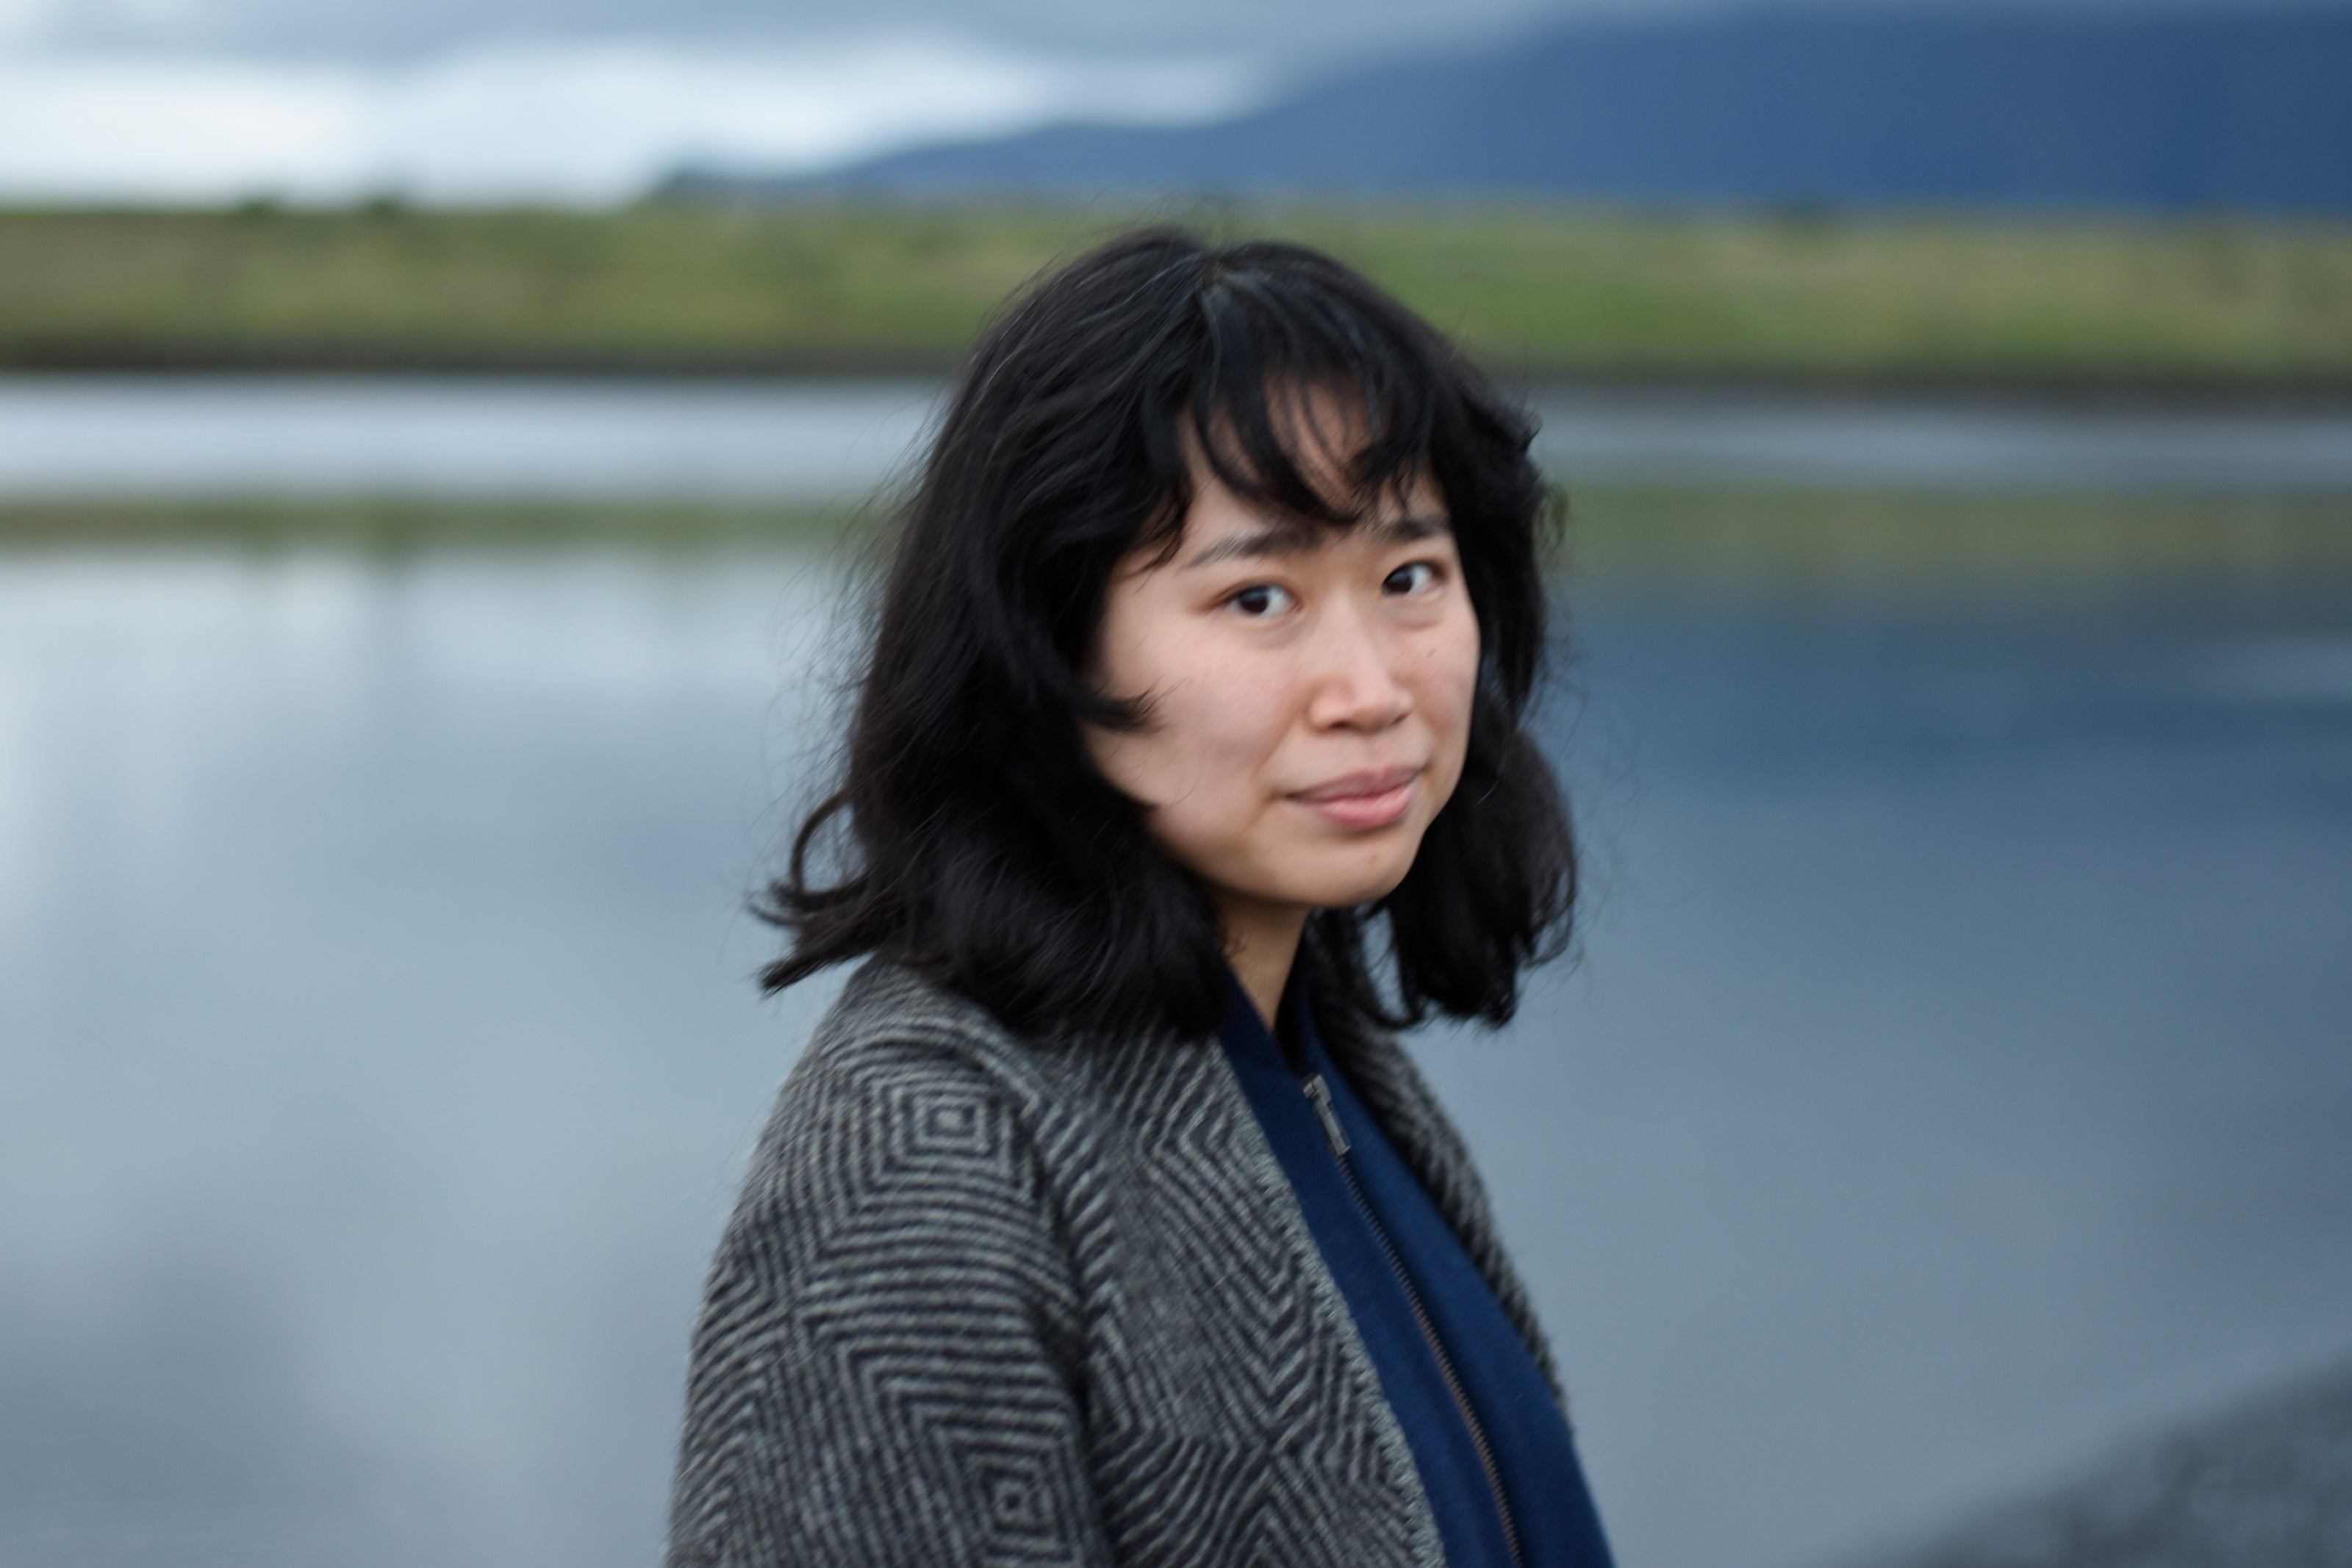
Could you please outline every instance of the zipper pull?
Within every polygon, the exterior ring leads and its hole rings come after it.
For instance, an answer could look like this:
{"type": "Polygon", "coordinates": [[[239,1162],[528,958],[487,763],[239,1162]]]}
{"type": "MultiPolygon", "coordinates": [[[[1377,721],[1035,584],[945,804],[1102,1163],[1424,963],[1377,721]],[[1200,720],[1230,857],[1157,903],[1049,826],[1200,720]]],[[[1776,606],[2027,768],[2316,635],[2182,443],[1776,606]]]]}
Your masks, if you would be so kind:
{"type": "Polygon", "coordinates": [[[1304,1091],[1314,1108],[1336,1155],[1346,1156],[1350,1146],[1334,1110],[1329,1087],[1319,1071],[1307,1075],[1303,1081],[1304,1091]]]}

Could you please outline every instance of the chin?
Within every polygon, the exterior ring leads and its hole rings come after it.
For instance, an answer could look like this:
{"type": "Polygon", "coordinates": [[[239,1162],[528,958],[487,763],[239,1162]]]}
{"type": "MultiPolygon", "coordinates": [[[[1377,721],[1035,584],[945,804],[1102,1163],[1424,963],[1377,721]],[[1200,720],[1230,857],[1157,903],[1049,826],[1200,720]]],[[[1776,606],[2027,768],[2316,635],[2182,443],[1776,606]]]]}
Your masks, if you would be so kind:
{"type": "Polygon", "coordinates": [[[1348,908],[1372,903],[1392,893],[1409,874],[1422,842],[1422,825],[1399,823],[1374,837],[1342,845],[1286,842],[1278,847],[1257,845],[1254,854],[1231,856],[1221,864],[1194,862],[1197,873],[1213,885],[1222,885],[1250,899],[1268,904],[1307,909],[1348,908]]]}
{"type": "Polygon", "coordinates": [[[1314,894],[1297,901],[1316,908],[1346,908],[1369,904],[1388,895],[1403,881],[1412,863],[1409,858],[1391,867],[1384,867],[1378,875],[1355,874],[1316,879],[1314,894]]]}

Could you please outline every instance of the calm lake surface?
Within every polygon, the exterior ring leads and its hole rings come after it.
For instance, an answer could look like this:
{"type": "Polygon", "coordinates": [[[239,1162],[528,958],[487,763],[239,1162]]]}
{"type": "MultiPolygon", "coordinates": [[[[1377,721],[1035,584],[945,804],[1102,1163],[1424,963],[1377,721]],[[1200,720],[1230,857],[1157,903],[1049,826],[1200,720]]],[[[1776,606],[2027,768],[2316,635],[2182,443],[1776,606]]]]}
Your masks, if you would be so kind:
{"type": "MultiPolygon", "coordinates": [[[[190,548],[0,549],[0,1563],[622,1567],[656,1553],[688,1330],[705,1262],[769,1099],[831,984],[761,1003],[746,977],[771,946],[741,901],[824,762],[831,685],[854,625],[832,558],[790,550],[446,549],[392,556],[190,548]]],[[[2352,1352],[2352,571],[2335,566],[1976,577],[1602,573],[1565,589],[1580,653],[1547,729],[1581,811],[1591,867],[1581,947],[1499,1036],[1433,1032],[1416,1049],[1473,1143],[1565,1367],[1595,1489],[1627,1568],[1825,1568],[1864,1561],[2162,1426],[2352,1352]]]]}

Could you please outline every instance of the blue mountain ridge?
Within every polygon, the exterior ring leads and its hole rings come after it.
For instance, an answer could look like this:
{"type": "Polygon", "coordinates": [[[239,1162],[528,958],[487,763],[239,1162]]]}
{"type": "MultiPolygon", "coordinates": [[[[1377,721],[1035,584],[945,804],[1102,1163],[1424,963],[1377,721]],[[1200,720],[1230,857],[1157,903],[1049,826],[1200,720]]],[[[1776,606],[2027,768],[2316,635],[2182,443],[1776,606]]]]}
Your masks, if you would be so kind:
{"type": "Polygon", "coordinates": [[[734,194],[854,193],[919,196],[1161,194],[1555,197],[1642,205],[1922,206],[2327,214],[2352,212],[2352,8],[2331,6],[2169,12],[1760,10],[1656,20],[1572,20],[1491,45],[1375,64],[1313,80],[1263,110],[1220,122],[1174,128],[1066,124],[1003,139],[925,146],[803,180],[689,169],[671,183],[677,193],[734,194]]]}

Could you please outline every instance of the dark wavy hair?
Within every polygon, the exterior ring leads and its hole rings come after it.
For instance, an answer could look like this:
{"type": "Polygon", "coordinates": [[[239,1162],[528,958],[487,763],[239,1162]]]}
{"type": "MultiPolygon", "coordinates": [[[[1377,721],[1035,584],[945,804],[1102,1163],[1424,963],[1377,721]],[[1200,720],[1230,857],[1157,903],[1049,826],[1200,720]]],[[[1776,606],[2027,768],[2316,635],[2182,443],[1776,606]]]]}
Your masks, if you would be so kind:
{"type": "Polygon", "coordinates": [[[1428,474],[1444,498],[1483,641],[1465,769],[1401,885],[1373,904],[1313,914],[1307,954],[1343,1003],[1399,1027],[1437,1011],[1498,1023],[1514,1013],[1521,971],[1563,946],[1577,880],[1575,846],[1556,779],[1523,727],[1544,664],[1547,604],[1539,558],[1551,516],[1549,490],[1528,456],[1534,426],[1430,326],[1352,270],[1309,247],[1267,242],[1213,245],[1179,229],[1149,229],[1115,239],[1034,280],[995,319],[969,358],[898,528],[836,789],[801,825],[788,866],[754,908],[790,934],[790,949],[760,977],[771,991],[869,952],[908,965],[1029,1032],[1121,1037],[1160,1028],[1203,1034],[1216,1027],[1223,997],[1219,924],[1206,890],[1155,846],[1139,806],[1105,781],[1087,753],[1083,726],[1139,726],[1149,717],[1095,691],[1083,674],[1115,567],[1136,549],[1173,549],[1192,497],[1187,434],[1234,493],[1284,515],[1345,528],[1377,497],[1428,474]],[[1351,400],[1366,438],[1336,497],[1298,461],[1300,390],[1351,400]]]}

